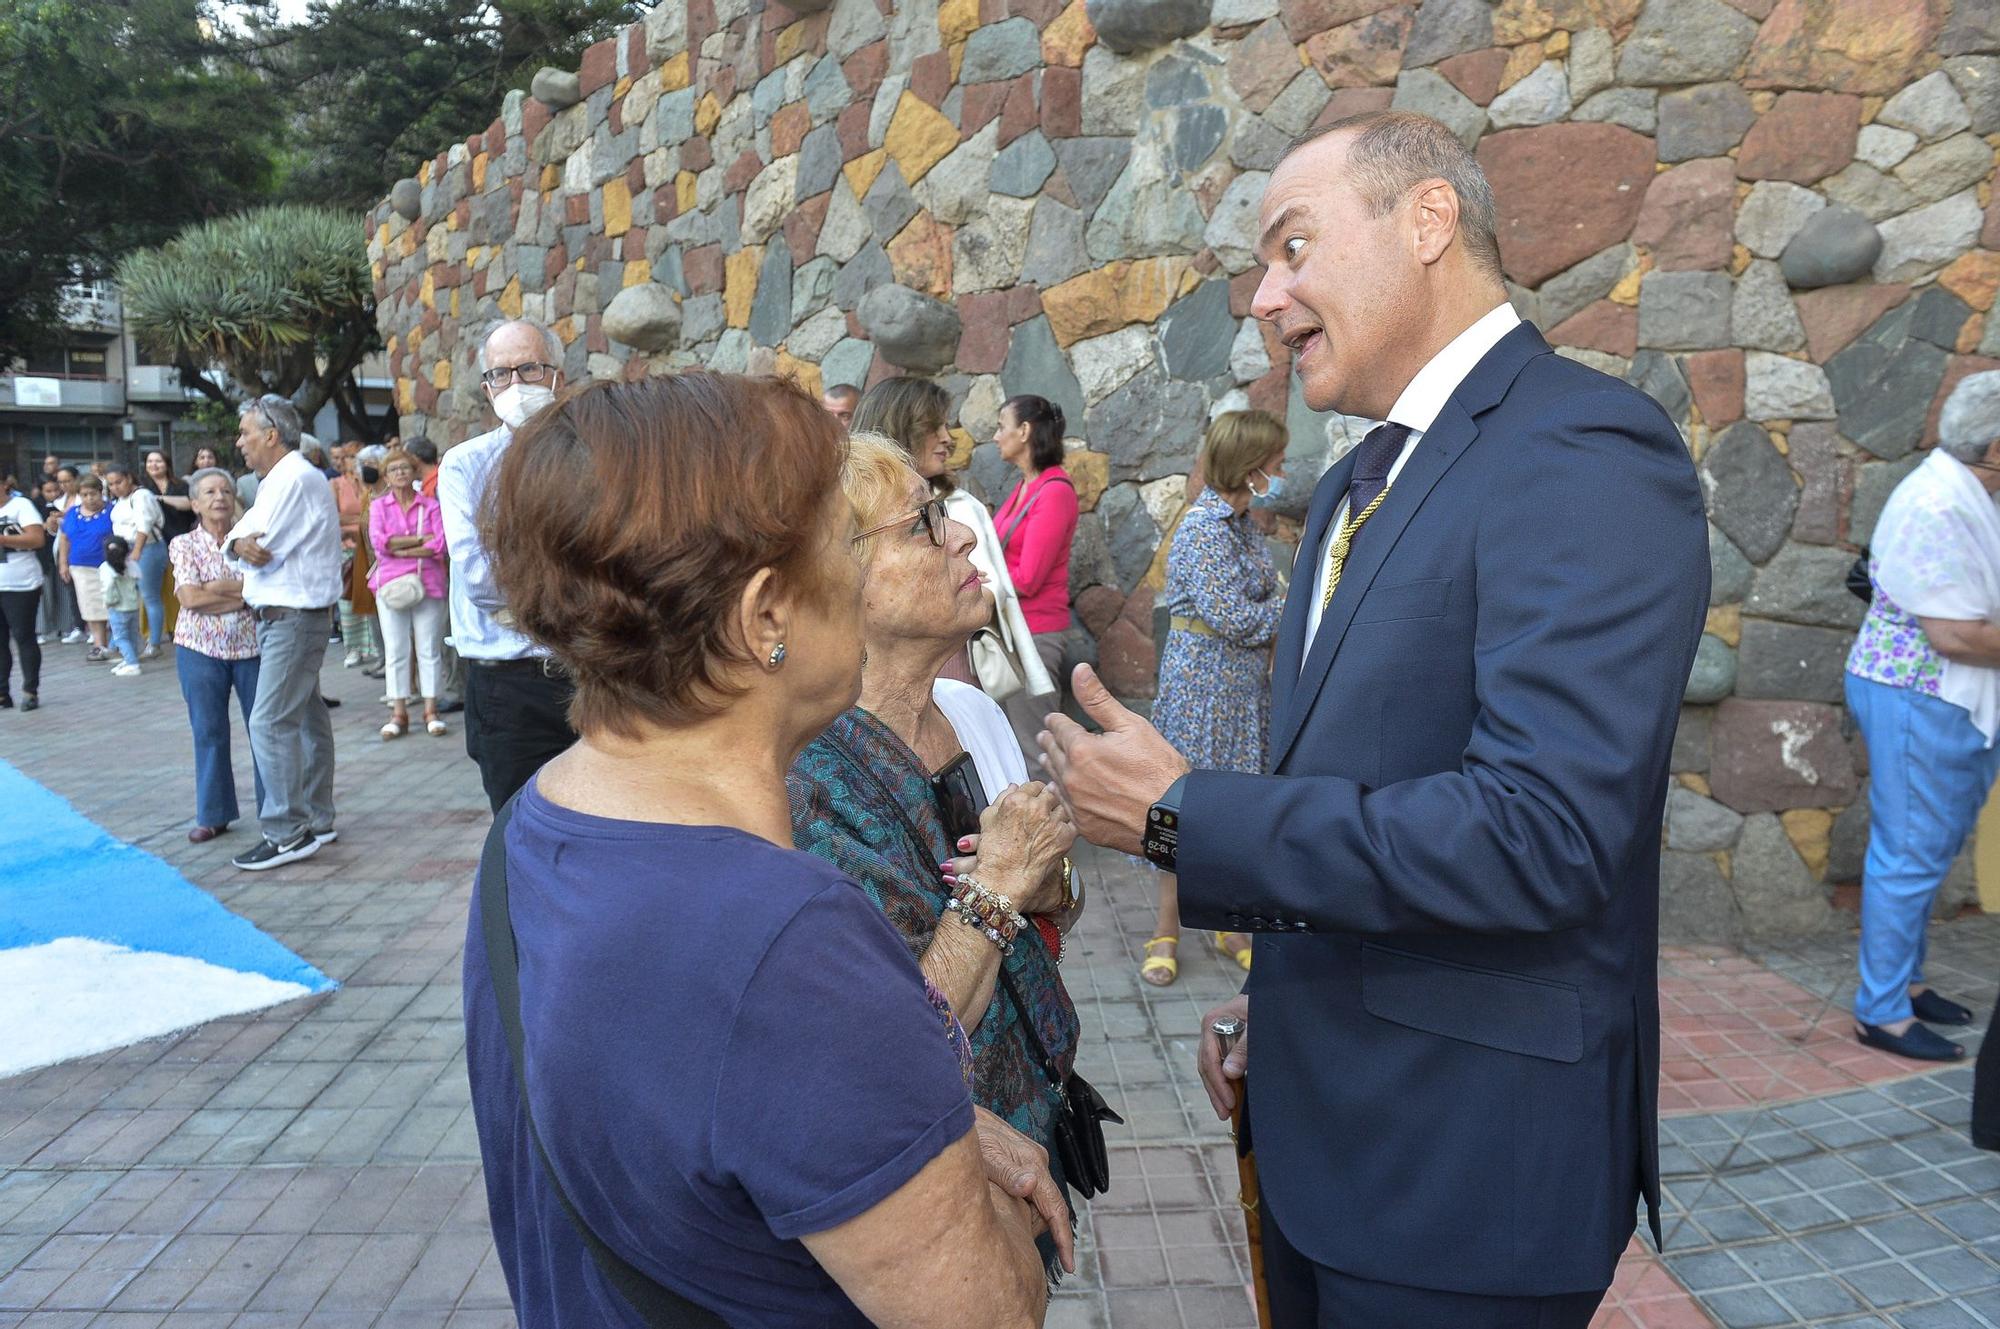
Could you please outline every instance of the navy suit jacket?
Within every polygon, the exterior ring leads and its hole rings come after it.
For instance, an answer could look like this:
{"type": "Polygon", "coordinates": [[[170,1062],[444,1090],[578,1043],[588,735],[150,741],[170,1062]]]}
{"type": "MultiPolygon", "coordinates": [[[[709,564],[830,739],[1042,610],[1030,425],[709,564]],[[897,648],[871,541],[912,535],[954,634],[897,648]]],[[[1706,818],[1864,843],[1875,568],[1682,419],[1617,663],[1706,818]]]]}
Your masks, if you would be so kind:
{"type": "Polygon", "coordinates": [[[1453,393],[1362,533],[1300,671],[1307,611],[1329,524],[1353,472],[1352,456],[1328,471],[1314,494],[1275,656],[1271,775],[1193,772],[1183,790],[1179,894],[1188,925],[1253,931],[1251,1116],[1266,1204],[1288,1239],[1310,1259],[1356,1277],[1474,1294],[1537,1296],[1607,1287],[1645,1195],[1658,1242],[1656,967],[1660,831],[1679,705],[1707,612],[1709,569],[1702,497],[1688,449],[1662,408],[1635,388],[1556,355],[1527,323],[1506,334],[1453,393]]]}

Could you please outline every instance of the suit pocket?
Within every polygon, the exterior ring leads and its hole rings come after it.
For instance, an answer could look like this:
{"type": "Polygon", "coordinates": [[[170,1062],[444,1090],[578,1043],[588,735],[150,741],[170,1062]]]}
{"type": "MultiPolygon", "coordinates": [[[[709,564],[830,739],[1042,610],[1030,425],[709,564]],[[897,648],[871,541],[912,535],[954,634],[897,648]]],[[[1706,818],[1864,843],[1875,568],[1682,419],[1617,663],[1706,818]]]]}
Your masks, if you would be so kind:
{"type": "Polygon", "coordinates": [[[1568,1063],[1580,1061],[1583,1041],[1580,993],[1572,985],[1493,970],[1476,969],[1364,942],[1362,948],[1362,991],[1364,1008],[1375,1017],[1406,1027],[1502,1051],[1568,1063]]]}
{"type": "Polygon", "coordinates": [[[1452,583],[1450,578],[1420,580],[1385,586],[1372,586],[1356,609],[1352,622],[1358,624],[1438,617],[1445,612],[1452,583]]]}

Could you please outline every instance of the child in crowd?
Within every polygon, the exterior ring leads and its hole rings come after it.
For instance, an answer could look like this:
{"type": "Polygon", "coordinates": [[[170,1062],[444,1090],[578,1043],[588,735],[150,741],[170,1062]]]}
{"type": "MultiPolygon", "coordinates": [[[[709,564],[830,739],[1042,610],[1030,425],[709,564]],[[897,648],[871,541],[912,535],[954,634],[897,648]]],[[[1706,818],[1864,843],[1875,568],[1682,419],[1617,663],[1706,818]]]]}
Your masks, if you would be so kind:
{"type": "Polygon", "coordinates": [[[136,565],[130,563],[130,545],[123,537],[111,536],[104,541],[104,563],[97,569],[105,607],[109,615],[111,636],[123,660],[111,670],[113,676],[130,677],[141,674],[140,653],[137,643],[139,615],[142,600],[136,565]]]}
{"type": "Polygon", "coordinates": [[[111,512],[104,502],[103,482],[95,476],[87,476],[78,483],[78,504],[63,515],[57,556],[59,573],[70,584],[92,645],[86,658],[93,663],[109,659],[106,613],[98,570],[104,559],[104,545],[111,535],[111,512]]]}

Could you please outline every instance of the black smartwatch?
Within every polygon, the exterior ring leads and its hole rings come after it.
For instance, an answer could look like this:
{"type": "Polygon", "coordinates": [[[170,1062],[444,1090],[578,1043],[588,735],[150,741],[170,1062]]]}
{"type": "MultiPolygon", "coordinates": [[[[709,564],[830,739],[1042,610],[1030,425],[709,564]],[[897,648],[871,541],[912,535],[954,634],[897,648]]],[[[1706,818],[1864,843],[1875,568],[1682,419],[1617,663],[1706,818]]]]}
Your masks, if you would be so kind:
{"type": "Polygon", "coordinates": [[[1184,775],[1175,780],[1166,792],[1148,809],[1141,839],[1142,851],[1147,859],[1162,870],[1172,872],[1177,870],[1178,847],[1180,827],[1180,807],[1186,780],[1184,775]]]}

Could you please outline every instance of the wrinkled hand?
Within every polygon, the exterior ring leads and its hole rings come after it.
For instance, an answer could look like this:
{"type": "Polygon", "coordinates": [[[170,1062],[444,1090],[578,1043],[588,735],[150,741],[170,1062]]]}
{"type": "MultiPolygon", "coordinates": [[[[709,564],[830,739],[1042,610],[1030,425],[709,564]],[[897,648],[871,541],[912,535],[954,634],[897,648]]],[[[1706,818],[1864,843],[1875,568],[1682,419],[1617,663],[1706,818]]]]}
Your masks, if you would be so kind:
{"type": "Polygon", "coordinates": [[[273,555],[259,543],[255,537],[245,536],[233,541],[233,553],[238,560],[260,568],[266,566],[272,561],[273,555]]]}
{"type": "Polygon", "coordinates": [[[1092,844],[1137,855],[1147,811],[1191,766],[1156,729],[1115,700],[1089,665],[1077,665],[1072,678],[1073,693],[1082,709],[1104,732],[1094,735],[1066,716],[1052,713],[1037,740],[1043,754],[1040,761],[1073,813],[1078,832],[1092,844]]]}
{"type": "Polygon", "coordinates": [[[1051,911],[1063,902],[1058,864],[1073,844],[1077,833],[1068,808],[1049,785],[1039,781],[1009,787],[982,813],[978,847],[971,868],[985,886],[1009,897],[1017,910],[1025,914],[1051,911]]]}
{"type": "Polygon", "coordinates": [[[1051,1233],[1065,1270],[1076,1272],[1071,1213],[1049,1170],[1047,1151],[986,1108],[975,1107],[975,1128],[987,1179],[995,1186],[1031,1206],[1045,1229],[1051,1233]]]}
{"type": "Polygon", "coordinates": [[[1248,1020],[1249,1000],[1247,995],[1240,995],[1208,1011],[1203,1017],[1201,1038],[1197,1058],[1197,1070],[1219,1119],[1228,1120],[1238,1102],[1235,1084],[1247,1075],[1249,1036],[1248,1020]],[[1220,1039],[1212,1030],[1213,1023],[1224,1016],[1235,1016],[1244,1020],[1244,1029],[1226,1059],[1222,1056],[1220,1039]]]}

